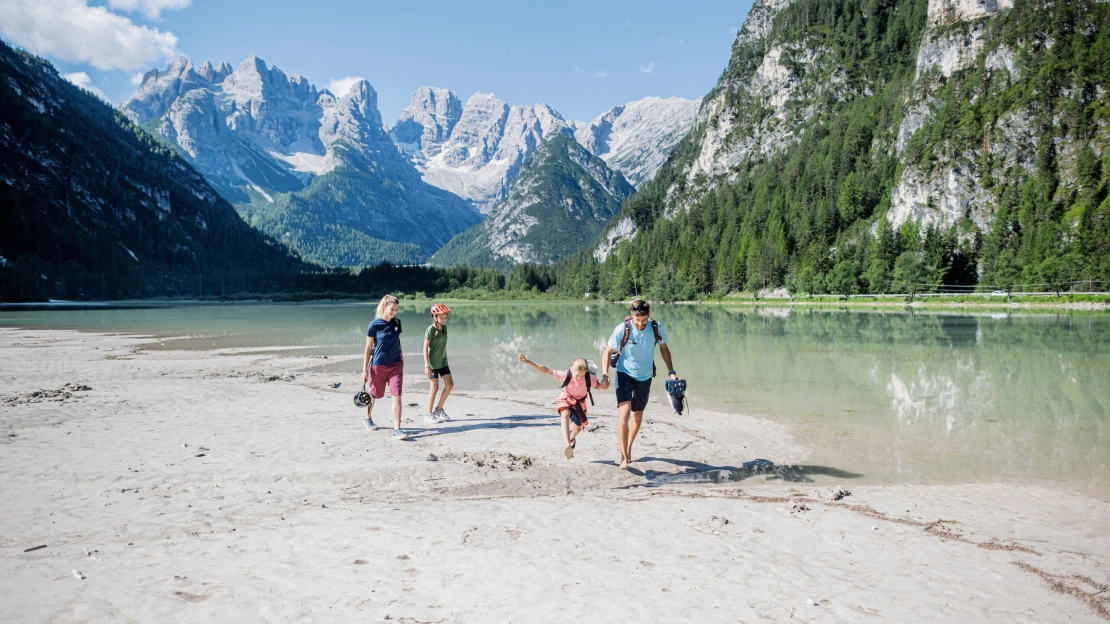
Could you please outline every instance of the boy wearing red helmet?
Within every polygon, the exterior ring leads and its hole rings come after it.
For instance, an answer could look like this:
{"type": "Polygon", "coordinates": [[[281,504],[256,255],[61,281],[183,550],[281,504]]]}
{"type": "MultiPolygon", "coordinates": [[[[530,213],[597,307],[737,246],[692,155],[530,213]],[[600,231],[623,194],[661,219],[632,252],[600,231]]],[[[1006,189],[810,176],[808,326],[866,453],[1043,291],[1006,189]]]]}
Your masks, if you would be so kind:
{"type": "Polygon", "coordinates": [[[430,379],[430,386],[428,402],[428,411],[423,420],[428,423],[446,422],[450,420],[443,408],[446,401],[453,388],[453,381],[447,360],[446,349],[448,335],[446,325],[447,315],[451,312],[445,304],[435,303],[431,309],[433,324],[425,331],[423,350],[425,365],[425,375],[430,379]],[[439,387],[439,379],[444,381],[444,387],[437,406],[435,400],[439,387]]]}

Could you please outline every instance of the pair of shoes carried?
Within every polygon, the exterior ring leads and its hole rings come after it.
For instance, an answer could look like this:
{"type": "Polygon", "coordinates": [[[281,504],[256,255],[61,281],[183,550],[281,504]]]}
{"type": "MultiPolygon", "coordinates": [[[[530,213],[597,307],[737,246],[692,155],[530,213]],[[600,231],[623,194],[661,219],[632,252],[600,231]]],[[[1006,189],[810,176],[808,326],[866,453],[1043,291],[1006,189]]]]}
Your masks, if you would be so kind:
{"type": "Polygon", "coordinates": [[[451,419],[443,409],[444,408],[438,408],[434,410],[432,415],[438,419],[437,422],[447,422],[451,420],[451,419]]]}
{"type": "Polygon", "coordinates": [[[399,441],[407,440],[410,434],[402,429],[394,429],[392,436],[393,439],[399,441]]]}
{"type": "Polygon", "coordinates": [[[364,421],[365,427],[369,430],[374,431],[378,428],[374,422],[371,418],[365,418],[364,421]]]}
{"type": "Polygon", "coordinates": [[[564,450],[564,454],[567,459],[572,459],[574,456],[574,448],[573,444],[571,445],[567,445],[564,450]]]}
{"type": "Polygon", "coordinates": [[[572,448],[575,448],[576,446],[576,439],[571,437],[569,446],[572,448]]]}

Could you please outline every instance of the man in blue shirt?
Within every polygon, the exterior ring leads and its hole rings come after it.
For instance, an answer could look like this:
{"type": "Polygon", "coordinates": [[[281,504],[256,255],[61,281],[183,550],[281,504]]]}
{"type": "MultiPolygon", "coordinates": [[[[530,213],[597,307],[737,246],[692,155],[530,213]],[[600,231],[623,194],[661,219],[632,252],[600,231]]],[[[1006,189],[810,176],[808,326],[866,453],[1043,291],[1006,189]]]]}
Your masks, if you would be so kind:
{"type": "Polygon", "coordinates": [[[654,369],[655,347],[657,343],[672,380],[678,378],[673,366],[666,335],[661,324],[649,317],[650,306],[646,301],[638,300],[632,302],[630,318],[616,326],[609,340],[603,357],[602,372],[602,382],[608,381],[608,373],[612,355],[620,355],[616,361],[616,393],[619,413],[617,431],[621,454],[620,468],[627,470],[631,461],[631,448],[642,422],[642,416],[648,400],[654,369]]]}

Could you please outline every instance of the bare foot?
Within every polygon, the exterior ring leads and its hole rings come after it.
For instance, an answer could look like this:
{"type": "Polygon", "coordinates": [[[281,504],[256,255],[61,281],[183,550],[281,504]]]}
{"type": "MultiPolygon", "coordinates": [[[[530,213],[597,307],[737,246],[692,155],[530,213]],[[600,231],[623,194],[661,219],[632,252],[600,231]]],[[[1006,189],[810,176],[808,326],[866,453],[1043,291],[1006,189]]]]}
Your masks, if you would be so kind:
{"type": "Polygon", "coordinates": [[[567,445],[564,450],[564,454],[567,459],[572,459],[574,456],[574,447],[571,445],[567,445]]]}
{"type": "Polygon", "coordinates": [[[629,461],[626,459],[622,459],[620,464],[619,465],[619,469],[624,470],[628,470],[629,468],[629,461]]]}

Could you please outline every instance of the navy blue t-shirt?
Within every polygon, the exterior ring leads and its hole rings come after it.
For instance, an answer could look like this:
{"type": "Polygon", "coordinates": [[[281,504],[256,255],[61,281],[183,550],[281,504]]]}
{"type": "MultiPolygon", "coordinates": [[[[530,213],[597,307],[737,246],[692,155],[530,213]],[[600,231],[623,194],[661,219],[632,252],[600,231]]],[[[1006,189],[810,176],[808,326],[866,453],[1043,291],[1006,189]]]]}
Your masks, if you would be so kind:
{"type": "Polygon", "coordinates": [[[388,322],[378,317],[369,324],[367,336],[375,339],[371,366],[380,366],[393,364],[401,361],[401,347],[400,342],[401,324],[397,317],[388,322]]]}

